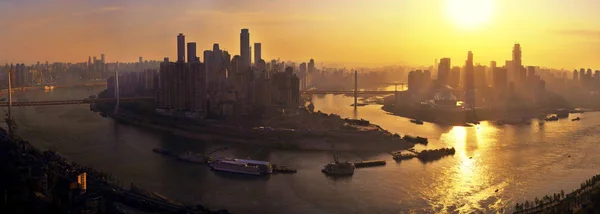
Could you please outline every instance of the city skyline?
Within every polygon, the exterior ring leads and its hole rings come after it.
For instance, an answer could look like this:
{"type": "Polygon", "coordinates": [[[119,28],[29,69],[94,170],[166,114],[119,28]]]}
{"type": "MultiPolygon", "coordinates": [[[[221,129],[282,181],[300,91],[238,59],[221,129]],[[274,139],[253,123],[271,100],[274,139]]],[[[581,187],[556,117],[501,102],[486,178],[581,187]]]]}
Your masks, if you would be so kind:
{"type": "MultiPolygon", "coordinates": [[[[225,2],[211,1],[183,1],[178,5],[166,5],[162,3],[143,5],[136,1],[116,2],[78,2],[62,8],[35,1],[11,1],[0,1],[1,23],[5,33],[0,35],[0,62],[22,62],[29,64],[39,61],[86,61],[84,56],[106,54],[108,61],[134,61],[140,56],[149,59],[161,59],[166,56],[176,60],[176,51],[171,42],[174,34],[181,31],[190,36],[186,40],[196,42],[199,50],[209,49],[215,42],[233,55],[239,55],[239,29],[246,28],[251,29],[252,37],[248,44],[262,42],[262,57],[266,60],[276,58],[298,61],[314,58],[327,63],[341,63],[350,66],[401,64],[406,65],[431,65],[433,60],[445,57],[459,59],[464,58],[464,52],[469,50],[479,54],[474,63],[486,65],[491,61],[502,61],[510,58],[512,52],[507,48],[517,42],[525,45],[523,60],[526,64],[569,69],[583,67],[600,68],[597,50],[600,46],[600,16],[592,11],[600,3],[589,0],[582,0],[577,4],[566,5],[556,1],[531,1],[525,2],[487,0],[488,4],[475,4],[466,0],[440,0],[428,2],[406,1],[400,2],[384,1],[376,5],[352,1],[339,5],[339,10],[332,12],[321,9],[338,1],[315,4],[286,1],[255,1],[251,4],[235,0],[225,2]],[[479,18],[481,22],[470,22],[468,18],[479,18]],[[15,13],[27,7],[28,13],[15,13]],[[360,13],[367,8],[372,14],[360,13]],[[561,13],[560,19],[552,15],[556,13],[561,13]],[[21,17],[16,21],[8,17],[21,17]],[[157,10],[164,7],[171,8],[167,10],[157,10]]],[[[51,3],[59,3],[67,0],[56,0],[51,3]]]]}

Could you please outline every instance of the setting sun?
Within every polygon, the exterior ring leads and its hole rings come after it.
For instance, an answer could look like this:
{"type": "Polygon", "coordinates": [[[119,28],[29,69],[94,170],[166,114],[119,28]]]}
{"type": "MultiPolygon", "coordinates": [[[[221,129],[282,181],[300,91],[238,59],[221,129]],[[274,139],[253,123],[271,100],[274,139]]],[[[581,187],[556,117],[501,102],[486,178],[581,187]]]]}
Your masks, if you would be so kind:
{"type": "Polygon", "coordinates": [[[452,22],[460,27],[467,28],[471,28],[478,27],[484,24],[489,23],[492,17],[494,10],[494,0],[446,0],[446,6],[448,15],[452,22]]]}

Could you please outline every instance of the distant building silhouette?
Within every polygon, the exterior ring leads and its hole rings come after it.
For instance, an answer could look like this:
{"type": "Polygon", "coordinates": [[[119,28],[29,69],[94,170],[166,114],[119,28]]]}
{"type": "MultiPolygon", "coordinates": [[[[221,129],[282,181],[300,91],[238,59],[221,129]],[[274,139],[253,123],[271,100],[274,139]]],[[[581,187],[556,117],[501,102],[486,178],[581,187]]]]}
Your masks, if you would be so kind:
{"type": "Polygon", "coordinates": [[[439,63],[438,66],[438,74],[437,79],[440,84],[449,85],[449,81],[451,74],[451,59],[449,58],[442,58],[439,63]]]}
{"type": "Polygon", "coordinates": [[[241,65],[241,69],[244,69],[244,71],[250,68],[251,64],[251,58],[250,53],[251,55],[250,41],[250,37],[249,30],[247,29],[242,29],[240,35],[240,51],[241,65]]]}
{"type": "Polygon", "coordinates": [[[262,59],[261,52],[262,50],[261,43],[254,43],[254,63],[255,65],[259,63],[258,62],[262,59]]]}
{"type": "Polygon", "coordinates": [[[473,108],[475,107],[475,80],[473,60],[473,53],[469,50],[467,59],[465,64],[465,82],[464,86],[465,90],[465,101],[468,107],[473,108]]]}
{"type": "Polygon", "coordinates": [[[461,67],[457,66],[453,66],[451,70],[451,74],[449,80],[449,85],[454,88],[458,88],[460,86],[461,82],[461,67]]]}
{"type": "Polygon", "coordinates": [[[197,54],[196,43],[194,42],[188,42],[187,45],[187,58],[188,62],[194,62],[198,60],[197,58],[197,54]]]}
{"type": "Polygon", "coordinates": [[[177,37],[177,62],[185,62],[185,36],[181,33],[179,33],[177,37]]]}

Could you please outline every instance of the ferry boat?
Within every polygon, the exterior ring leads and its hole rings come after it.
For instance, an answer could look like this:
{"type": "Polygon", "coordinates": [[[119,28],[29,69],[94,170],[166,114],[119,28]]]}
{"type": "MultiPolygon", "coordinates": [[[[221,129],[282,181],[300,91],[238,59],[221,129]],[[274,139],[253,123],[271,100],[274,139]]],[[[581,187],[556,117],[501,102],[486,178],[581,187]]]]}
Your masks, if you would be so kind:
{"type": "Polygon", "coordinates": [[[214,170],[218,171],[235,173],[251,175],[262,175],[261,171],[259,167],[255,165],[250,165],[246,163],[238,161],[234,159],[222,159],[220,158],[209,162],[209,167],[214,170]]]}
{"type": "Polygon", "coordinates": [[[234,159],[235,161],[245,163],[249,165],[250,166],[257,166],[260,170],[262,175],[263,174],[272,174],[273,172],[273,167],[271,163],[267,161],[250,160],[246,159],[234,159]]]}

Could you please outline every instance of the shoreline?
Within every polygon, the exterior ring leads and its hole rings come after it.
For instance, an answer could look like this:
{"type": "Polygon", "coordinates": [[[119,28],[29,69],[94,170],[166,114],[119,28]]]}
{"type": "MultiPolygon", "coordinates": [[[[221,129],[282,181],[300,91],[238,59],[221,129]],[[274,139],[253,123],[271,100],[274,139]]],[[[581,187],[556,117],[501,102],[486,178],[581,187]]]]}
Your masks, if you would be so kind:
{"type": "Polygon", "coordinates": [[[170,213],[223,214],[230,213],[226,210],[212,211],[201,205],[195,205],[185,204],[165,198],[158,198],[145,195],[141,195],[133,190],[124,188],[122,184],[110,174],[96,169],[80,165],[61,156],[56,150],[41,150],[35,147],[17,135],[11,135],[4,129],[0,127],[0,147],[2,147],[2,154],[3,165],[0,169],[6,176],[16,178],[11,181],[16,181],[24,179],[32,182],[13,182],[4,187],[4,196],[10,195],[12,200],[1,210],[17,212],[30,211],[25,213],[77,213],[91,209],[117,210],[121,203],[136,209],[154,213],[170,213]],[[29,174],[18,169],[23,166],[29,168],[29,174]],[[96,202],[99,198],[107,203],[89,204],[96,202]],[[27,197],[22,197],[23,192],[29,193],[27,197]],[[81,181],[78,179],[83,175],[85,180],[81,181]],[[47,182],[48,186],[37,184],[47,182]],[[66,199],[64,192],[69,192],[66,199]],[[72,183],[77,180],[75,187],[72,183]]]}
{"type": "Polygon", "coordinates": [[[133,125],[138,127],[156,130],[178,136],[199,140],[212,140],[223,141],[242,145],[266,147],[285,150],[308,151],[321,151],[366,152],[386,152],[401,150],[405,150],[414,147],[415,144],[401,139],[375,125],[380,129],[373,131],[357,131],[335,130],[326,131],[318,133],[309,133],[305,134],[300,132],[296,133],[261,133],[257,131],[252,131],[237,129],[223,130],[223,127],[197,127],[184,129],[180,127],[167,127],[167,125],[155,124],[158,122],[143,122],[136,119],[129,118],[122,114],[117,115],[110,113],[104,113],[106,117],[122,123],[133,125]]]}
{"type": "MultiPolygon", "coordinates": [[[[556,114],[558,110],[540,109],[533,109],[535,108],[509,110],[505,109],[484,109],[472,111],[459,111],[455,112],[449,111],[439,111],[424,109],[416,109],[412,107],[408,107],[396,108],[394,105],[382,105],[382,110],[395,116],[404,117],[411,119],[416,119],[431,123],[442,125],[461,126],[467,126],[472,123],[478,123],[483,121],[500,122],[510,124],[527,124],[527,120],[536,119],[534,118],[542,119],[551,114],[556,114]]],[[[566,111],[570,114],[589,112],[593,112],[597,111],[596,109],[584,110],[575,110],[571,109],[566,111]]]]}

